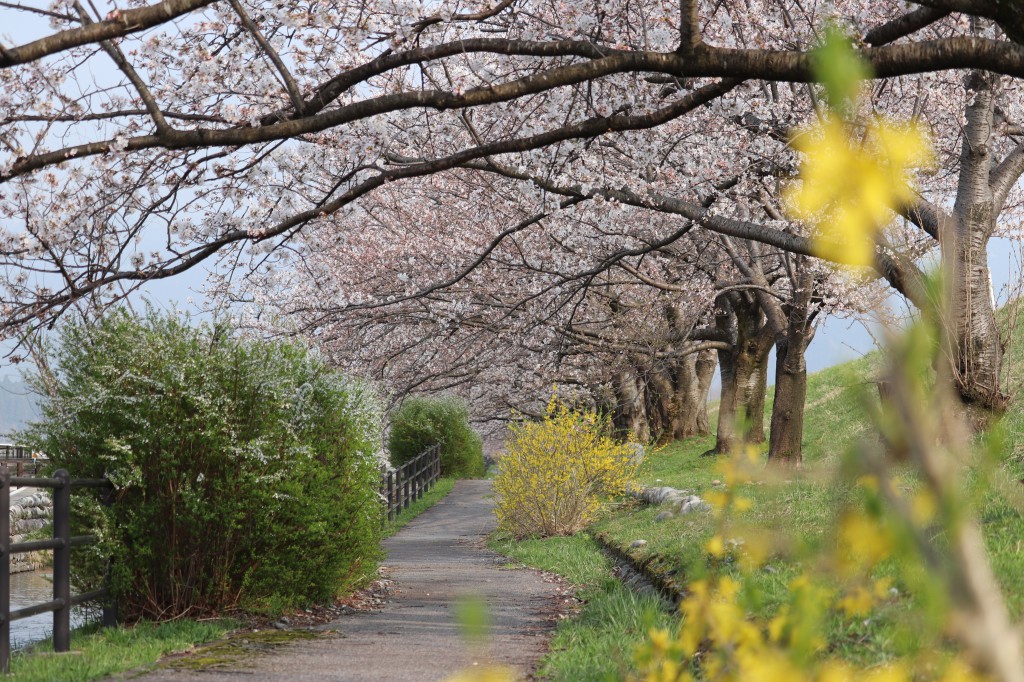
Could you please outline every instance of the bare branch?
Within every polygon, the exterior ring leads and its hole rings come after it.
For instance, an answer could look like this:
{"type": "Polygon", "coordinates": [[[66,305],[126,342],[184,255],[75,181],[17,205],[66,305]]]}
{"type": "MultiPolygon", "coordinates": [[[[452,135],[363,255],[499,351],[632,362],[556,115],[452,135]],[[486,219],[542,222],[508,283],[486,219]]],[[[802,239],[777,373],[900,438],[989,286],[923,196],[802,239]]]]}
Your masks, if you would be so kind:
{"type": "Polygon", "coordinates": [[[241,23],[275,66],[282,79],[297,114],[301,116],[304,112],[304,103],[301,91],[293,77],[280,56],[246,12],[239,0],[228,0],[232,8],[239,17],[241,23]]]}
{"type": "Polygon", "coordinates": [[[864,42],[869,45],[879,45],[893,42],[920,30],[925,27],[942,19],[950,14],[950,10],[928,7],[922,7],[887,22],[870,30],[864,36],[864,42]]]}
{"type": "Polygon", "coordinates": [[[104,20],[83,27],[65,30],[23,45],[6,49],[0,59],[0,68],[32,62],[47,56],[80,46],[125,36],[162,24],[201,8],[212,4],[217,0],[164,0],[153,5],[127,10],[116,10],[104,20]]]}

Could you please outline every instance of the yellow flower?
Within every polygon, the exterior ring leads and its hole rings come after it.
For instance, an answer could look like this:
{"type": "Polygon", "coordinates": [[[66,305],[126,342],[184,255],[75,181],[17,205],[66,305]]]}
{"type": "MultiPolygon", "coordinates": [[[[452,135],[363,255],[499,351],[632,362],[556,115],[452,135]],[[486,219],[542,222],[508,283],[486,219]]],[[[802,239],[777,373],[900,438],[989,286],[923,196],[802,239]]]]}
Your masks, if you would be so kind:
{"type": "Polygon", "coordinates": [[[819,682],[853,682],[857,677],[857,672],[849,665],[844,662],[832,660],[825,663],[822,667],[817,678],[819,682]]]}
{"type": "Polygon", "coordinates": [[[849,594],[844,597],[839,601],[838,605],[849,617],[864,616],[870,612],[875,603],[874,595],[862,586],[858,586],[849,594]]]}
{"type": "Polygon", "coordinates": [[[877,120],[870,125],[862,142],[856,139],[850,126],[834,116],[829,116],[793,139],[792,146],[805,155],[800,172],[800,184],[789,187],[785,197],[789,215],[817,227],[813,250],[820,256],[836,262],[868,267],[874,263],[875,235],[891,220],[891,212],[913,200],[915,195],[908,179],[910,169],[930,165],[932,157],[927,134],[917,125],[903,125],[877,120]]]}
{"type": "Polygon", "coordinates": [[[839,522],[839,567],[848,573],[872,569],[876,564],[890,556],[892,550],[893,540],[890,530],[867,516],[855,513],[846,513],[839,522]]]}
{"type": "Polygon", "coordinates": [[[669,632],[663,628],[651,628],[649,631],[649,639],[652,647],[657,651],[664,651],[668,649],[669,641],[669,632]]]}
{"type": "Polygon", "coordinates": [[[865,682],[909,682],[911,678],[910,672],[902,662],[897,662],[864,672],[859,678],[865,682]]]}
{"type": "Polygon", "coordinates": [[[737,497],[734,502],[734,507],[737,512],[741,513],[750,510],[753,506],[753,502],[751,499],[744,497],[737,497]]]}
{"type": "Polygon", "coordinates": [[[914,495],[911,501],[911,515],[913,522],[920,526],[924,526],[933,521],[938,511],[938,504],[933,493],[926,490],[921,490],[914,495]]]}
{"type": "Polygon", "coordinates": [[[977,673],[963,660],[958,658],[951,661],[947,667],[941,679],[941,682],[981,682],[987,678],[977,673]]]}
{"type": "Polygon", "coordinates": [[[724,541],[721,535],[715,535],[706,542],[705,549],[707,553],[716,558],[722,557],[725,553],[724,541]]]}

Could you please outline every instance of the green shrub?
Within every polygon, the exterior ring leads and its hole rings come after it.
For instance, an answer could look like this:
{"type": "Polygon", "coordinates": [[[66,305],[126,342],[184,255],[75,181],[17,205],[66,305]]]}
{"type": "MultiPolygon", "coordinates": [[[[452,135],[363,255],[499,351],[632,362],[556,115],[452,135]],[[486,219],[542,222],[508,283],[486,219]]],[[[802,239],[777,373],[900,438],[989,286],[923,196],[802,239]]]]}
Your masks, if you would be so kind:
{"type": "Polygon", "coordinates": [[[439,398],[411,398],[406,400],[392,413],[389,446],[392,464],[396,467],[409,461],[434,444],[441,443],[441,464],[442,476],[464,477],[478,477],[483,475],[484,469],[481,438],[470,426],[467,406],[462,400],[452,397],[439,398]]]}
{"type": "MultiPolygon", "coordinates": [[[[184,320],[151,312],[140,318],[121,310],[95,325],[68,324],[51,353],[51,393],[42,401],[42,419],[25,434],[29,443],[51,455],[54,468],[65,467],[76,477],[108,476],[116,485],[115,502],[105,509],[95,502],[81,504],[78,522],[102,537],[94,558],[108,551],[113,557],[112,586],[123,614],[130,619],[212,614],[230,607],[283,607],[326,599],[367,572],[379,556],[380,514],[375,492],[379,474],[375,453],[382,416],[370,388],[330,371],[321,360],[297,343],[244,341],[221,324],[192,327],[184,320]]],[[[98,564],[76,554],[77,582],[86,586],[99,572],[98,564]]]]}

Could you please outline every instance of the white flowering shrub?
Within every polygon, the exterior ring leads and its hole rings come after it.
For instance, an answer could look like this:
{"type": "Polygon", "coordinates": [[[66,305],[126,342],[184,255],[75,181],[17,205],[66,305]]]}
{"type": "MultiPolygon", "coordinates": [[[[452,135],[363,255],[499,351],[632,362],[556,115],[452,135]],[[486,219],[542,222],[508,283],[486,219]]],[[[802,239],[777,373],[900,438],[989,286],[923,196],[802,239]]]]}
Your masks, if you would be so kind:
{"type": "MultiPolygon", "coordinates": [[[[33,446],[49,453],[54,467],[66,468],[76,477],[109,477],[116,486],[113,505],[81,515],[104,540],[100,549],[113,557],[112,586],[126,618],[164,618],[220,612],[233,606],[278,608],[326,599],[364,574],[379,556],[380,515],[376,495],[382,412],[369,386],[335,373],[306,348],[296,343],[243,340],[221,324],[190,326],[187,320],[151,312],[139,318],[122,310],[94,325],[68,324],[51,353],[52,375],[38,381],[53,388],[42,404],[43,418],[24,435],[33,446]]],[[[98,563],[82,565],[78,580],[84,583],[99,572],[98,563]]]]}

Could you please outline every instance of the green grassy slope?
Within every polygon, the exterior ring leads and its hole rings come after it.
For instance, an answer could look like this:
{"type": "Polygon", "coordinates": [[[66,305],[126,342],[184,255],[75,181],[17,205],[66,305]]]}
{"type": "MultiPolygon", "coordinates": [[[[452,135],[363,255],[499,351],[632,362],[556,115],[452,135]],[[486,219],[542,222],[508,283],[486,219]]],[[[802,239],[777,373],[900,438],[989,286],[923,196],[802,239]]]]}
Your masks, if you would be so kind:
{"type": "MultiPolygon", "coordinates": [[[[850,491],[832,482],[831,473],[844,454],[869,427],[861,406],[865,400],[878,399],[874,379],[880,357],[873,355],[828,369],[809,377],[804,444],[805,471],[781,486],[751,485],[743,493],[756,502],[745,520],[751,525],[776,529],[808,548],[831,542],[832,522],[850,491]]],[[[1016,333],[1006,358],[1011,374],[1010,388],[1017,397],[1001,425],[1005,437],[994,481],[1011,494],[1008,500],[989,493],[977,496],[976,509],[984,528],[991,559],[1012,609],[1018,615],[1024,613],[1024,491],[1024,428],[1024,333],[1016,333]]],[[[681,586],[699,575],[704,564],[704,544],[714,531],[710,514],[701,513],[655,522],[660,508],[638,506],[613,512],[596,524],[593,532],[605,542],[629,553],[634,559],[681,586]],[[632,541],[647,540],[644,547],[630,548],[632,541]]],[[[701,494],[715,488],[717,459],[699,456],[714,444],[711,436],[674,443],[650,455],[639,475],[646,485],[668,485],[701,494]]],[[[851,660],[870,665],[890,658],[898,645],[894,640],[894,616],[908,605],[900,599],[883,607],[872,619],[853,625],[836,619],[828,636],[833,647],[851,660]]],[[[771,613],[799,568],[778,559],[756,577],[766,596],[765,613],[771,613]]]]}

